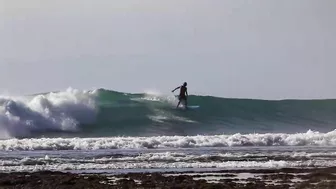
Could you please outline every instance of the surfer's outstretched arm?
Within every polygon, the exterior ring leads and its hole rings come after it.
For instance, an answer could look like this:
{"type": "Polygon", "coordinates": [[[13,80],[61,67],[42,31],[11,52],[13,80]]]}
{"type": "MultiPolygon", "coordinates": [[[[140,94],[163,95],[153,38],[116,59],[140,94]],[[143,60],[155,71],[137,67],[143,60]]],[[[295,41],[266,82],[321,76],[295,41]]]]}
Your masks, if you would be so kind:
{"type": "Polygon", "coordinates": [[[171,91],[173,92],[178,89],[182,87],[180,86],[178,87],[177,87],[173,90],[171,91]]]}

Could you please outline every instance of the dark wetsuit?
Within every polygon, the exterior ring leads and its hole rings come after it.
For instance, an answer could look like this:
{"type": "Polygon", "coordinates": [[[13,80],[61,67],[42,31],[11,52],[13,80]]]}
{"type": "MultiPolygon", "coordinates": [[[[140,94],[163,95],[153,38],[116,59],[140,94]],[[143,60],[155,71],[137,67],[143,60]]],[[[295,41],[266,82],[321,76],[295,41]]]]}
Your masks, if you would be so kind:
{"type": "Polygon", "coordinates": [[[185,86],[181,86],[180,90],[179,99],[180,100],[187,100],[186,93],[187,88],[185,86]]]}

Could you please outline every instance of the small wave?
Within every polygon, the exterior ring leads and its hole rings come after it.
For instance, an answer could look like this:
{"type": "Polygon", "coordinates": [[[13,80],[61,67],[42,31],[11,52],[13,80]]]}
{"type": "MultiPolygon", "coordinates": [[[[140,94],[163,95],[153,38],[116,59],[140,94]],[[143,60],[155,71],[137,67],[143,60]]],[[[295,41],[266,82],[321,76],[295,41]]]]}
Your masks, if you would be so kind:
{"type": "Polygon", "coordinates": [[[49,150],[89,150],[112,149],[152,149],[191,148],[214,147],[250,146],[336,146],[336,131],[332,131],[327,133],[322,133],[310,131],[305,133],[289,134],[280,133],[250,134],[219,135],[205,136],[201,135],[195,136],[171,136],[149,137],[121,137],[99,138],[51,138],[29,139],[16,139],[0,140],[0,150],[5,151],[20,151],[49,150]]]}
{"type": "MultiPolygon", "coordinates": [[[[267,162],[234,162],[212,163],[213,162],[205,163],[207,162],[199,163],[191,163],[179,162],[172,164],[173,163],[166,164],[168,163],[150,163],[146,162],[142,163],[132,163],[132,164],[125,162],[121,163],[105,164],[96,164],[92,163],[80,164],[51,164],[41,165],[13,166],[4,166],[0,167],[0,172],[19,171],[34,171],[51,170],[55,171],[74,170],[104,170],[127,169],[172,169],[195,168],[261,168],[282,168],[288,166],[295,167],[302,166],[302,164],[296,163],[289,163],[285,161],[271,161],[267,162]]],[[[315,166],[321,166],[317,162],[315,166]]]]}

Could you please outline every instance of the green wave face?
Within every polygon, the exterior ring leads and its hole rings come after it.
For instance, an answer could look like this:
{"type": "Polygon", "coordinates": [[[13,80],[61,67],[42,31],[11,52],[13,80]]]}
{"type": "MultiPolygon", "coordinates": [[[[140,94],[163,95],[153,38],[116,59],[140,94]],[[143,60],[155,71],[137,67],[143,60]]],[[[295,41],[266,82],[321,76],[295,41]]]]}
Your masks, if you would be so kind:
{"type": "Polygon", "coordinates": [[[201,108],[188,110],[180,109],[176,109],[177,99],[173,96],[141,94],[130,94],[104,90],[99,90],[97,97],[97,104],[99,111],[96,123],[84,126],[83,133],[102,136],[117,136],[121,135],[132,136],[180,135],[213,134],[220,134],[249,133],[282,132],[291,133],[305,131],[311,129],[321,131],[329,131],[334,128],[336,121],[336,100],[291,100],[275,101],[244,99],[230,99],[207,96],[190,96],[188,100],[190,105],[199,105],[201,108]]]}

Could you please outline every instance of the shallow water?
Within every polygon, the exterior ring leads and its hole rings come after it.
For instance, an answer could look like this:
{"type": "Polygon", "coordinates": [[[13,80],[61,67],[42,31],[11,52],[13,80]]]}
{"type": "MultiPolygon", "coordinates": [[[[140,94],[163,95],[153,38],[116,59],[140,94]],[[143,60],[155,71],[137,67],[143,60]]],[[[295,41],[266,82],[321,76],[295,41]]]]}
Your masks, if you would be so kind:
{"type": "Polygon", "coordinates": [[[291,167],[296,168],[319,167],[327,167],[334,166],[336,162],[336,149],[332,147],[310,147],[306,146],[302,147],[293,146],[277,147],[265,146],[267,147],[212,147],[190,148],[139,149],[122,149],[88,150],[56,150],[16,151],[1,151],[0,155],[1,171],[5,172],[14,171],[28,171],[51,170],[77,172],[95,173],[99,172],[110,173],[143,172],[159,172],[182,171],[207,171],[225,169],[269,169],[291,167]]]}

